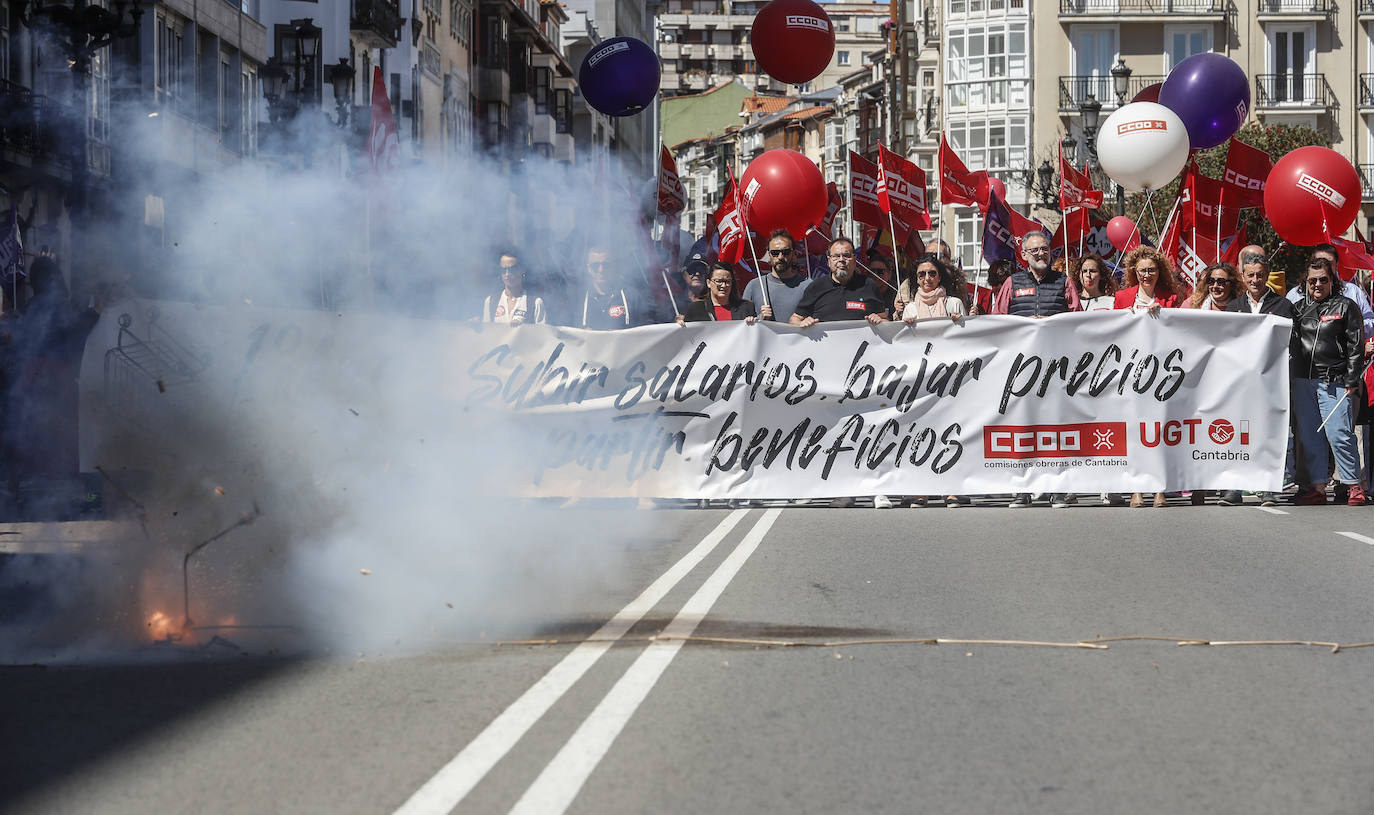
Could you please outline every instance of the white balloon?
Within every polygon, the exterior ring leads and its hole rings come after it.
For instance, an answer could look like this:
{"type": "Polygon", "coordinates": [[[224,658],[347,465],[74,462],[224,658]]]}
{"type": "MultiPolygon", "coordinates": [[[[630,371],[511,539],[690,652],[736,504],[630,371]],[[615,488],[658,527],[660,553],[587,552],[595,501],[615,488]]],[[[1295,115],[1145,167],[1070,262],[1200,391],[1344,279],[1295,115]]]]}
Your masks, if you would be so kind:
{"type": "Polygon", "coordinates": [[[1159,189],[1173,180],[1186,165],[1190,144],[1185,124],[1171,109],[1153,102],[1134,102],[1123,106],[1108,117],[1098,133],[1096,145],[1100,166],[1115,181],[1130,190],[1159,189]]]}

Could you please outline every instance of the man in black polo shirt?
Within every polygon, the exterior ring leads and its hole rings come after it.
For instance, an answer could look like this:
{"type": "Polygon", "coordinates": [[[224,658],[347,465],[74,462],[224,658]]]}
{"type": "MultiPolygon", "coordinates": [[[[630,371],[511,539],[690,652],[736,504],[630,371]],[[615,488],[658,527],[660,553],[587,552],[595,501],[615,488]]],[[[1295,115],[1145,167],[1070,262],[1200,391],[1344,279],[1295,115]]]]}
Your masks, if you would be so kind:
{"type": "Polygon", "coordinates": [[[813,280],[807,287],[790,319],[791,325],[807,328],[819,322],[865,319],[874,325],[887,321],[885,300],[873,282],[866,277],[855,274],[856,256],[853,242],[849,238],[837,237],[830,243],[827,252],[830,276],[813,280]]]}
{"type": "MultiPolygon", "coordinates": [[[[849,238],[837,237],[830,244],[827,250],[828,263],[831,270],[831,276],[813,279],[803,294],[790,320],[791,325],[808,328],[820,322],[864,319],[874,326],[887,321],[887,305],[873,282],[865,276],[855,274],[857,263],[854,244],[849,238]]],[[[887,496],[878,495],[873,498],[875,508],[891,508],[894,504],[887,496]]],[[[831,507],[853,507],[853,497],[840,497],[832,500],[831,507]]]]}
{"type": "Polygon", "coordinates": [[[582,298],[569,304],[574,313],[572,323],[576,327],[605,330],[619,329],[649,324],[655,321],[649,305],[621,280],[609,249],[603,245],[593,245],[588,251],[586,267],[590,285],[586,289],[582,298]]]}

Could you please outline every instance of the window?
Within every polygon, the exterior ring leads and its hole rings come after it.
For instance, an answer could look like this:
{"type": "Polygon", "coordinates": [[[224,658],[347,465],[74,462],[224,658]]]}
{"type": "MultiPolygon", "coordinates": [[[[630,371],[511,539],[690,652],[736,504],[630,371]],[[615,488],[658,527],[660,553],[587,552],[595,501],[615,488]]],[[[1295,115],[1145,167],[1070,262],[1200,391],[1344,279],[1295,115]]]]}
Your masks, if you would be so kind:
{"type": "Polygon", "coordinates": [[[836,52],[837,66],[850,66],[850,52],[846,50],[836,52]]]}
{"type": "Polygon", "coordinates": [[[1165,38],[1164,69],[1167,75],[1178,63],[1190,56],[1211,51],[1213,30],[1212,24],[1195,26],[1165,26],[1165,38]]]}
{"type": "Polygon", "coordinates": [[[243,101],[239,109],[241,134],[240,152],[245,155],[253,155],[256,151],[255,139],[257,130],[257,105],[253,103],[258,99],[259,92],[256,73],[252,70],[246,70],[241,73],[240,97],[243,101]]]}
{"type": "Polygon", "coordinates": [[[552,69],[545,67],[535,69],[534,101],[535,113],[545,115],[550,114],[550,107],[552,100],[552,69]]]}
{"type": "Polygon", "coordinates": [[[182,73],[184,46],[184,29],[173,20],[169,20],[164,16],[158,16],[156,24],[157,37],[155,67],[155,82],[162,101],[180,110],[184,95],[182,73]]]}
{"type": "Polygon", "coordinates": [[[493,69],[501,69],[506,66],[508,51],[508,22],[499,11],[482,16],[481,67],[493,69]]]}
{"type": "Polygon", "coordinates": [[[1316,93],[1314,52],[1315,27],[1308,25],[1269,26],[1266,31],[1268,43],[1270,73],[1274,74],[1270,102],[1299,104],[1313,99],[1316,93]]]}
{"type": "Polygon", "coordinates": [[[565,134],[571,133],[572,123],[572,95],[569,89],[557,89],[555,93],[555,115],[556,133],[565,134]]]}
{"type": "Polygon", "coordinates": [[[1027,51],[1026,22],[992,23],[984,25],[951,29],[948,33],[948,48],[946,58],[946,84],[951,108],[979,109],[991,105],[1025,108],[1029,106],[1029,67],[1027,51]]]}
{"type": "Polygon", "coordinates": [[[838,17],[835,21],[835,28],[836,32],[849,32],[851,27],[850,21],[848,17],[838,17]]]}
{"type": "Polygon", "coordinates": [[[1073,90],[1075,104],[1085,101],[1088,95],[1093,95],[1097,100],[1105,103],[1115,99],[1110,71],[1118,56],[1118,29],[1114,26],[1074,26],[1071,31],[1071,40],[1073,51],[1074,74],[1080,78],[1073,90]]]}

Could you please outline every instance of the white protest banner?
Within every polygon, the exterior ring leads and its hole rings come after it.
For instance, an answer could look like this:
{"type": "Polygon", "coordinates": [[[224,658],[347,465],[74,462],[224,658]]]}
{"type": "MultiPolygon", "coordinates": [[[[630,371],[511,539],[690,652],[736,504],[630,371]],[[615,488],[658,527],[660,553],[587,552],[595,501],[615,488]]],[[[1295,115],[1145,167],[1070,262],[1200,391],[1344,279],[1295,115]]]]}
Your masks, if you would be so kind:
{"type": "Polygon", "coordinates": [[[454,467],[475,467],[456,441],[437,446],[458,425],[467,438],[498,438],[510,476],[486,485],[494,491],[536,496],[797,498],[876,494],[959,494],[1279,488],[1287,436],[1289,324],[1277,317],[1169,310],[1156,317],[1124,311],[1061,315],[1043,320],[993,316],[903,324],[829,323],[806,330],[768,323],[705,323],[602,332],[532,325],[515,328],[288,310],[201,308],[183,304],[134,302],[109,309],[88,345],[83,374],[83,464],[103,463],[100,442],[112,423],[149,429],[139,448],[175,445],[185,415],[250,432],[266,416],[313,434],[329,432],[315,412],[324,392],[333,411],[366,417],[356,432],[412,447],[418,437],[454,467]],[[419,382],[425,397],[388,400],[388,394],[419,382]],[[135,364],[150,356],[172,361],[160,375],[135,364]],[[400,336],[418,353],[398,355],[388,338],[400,336]],[[205,419],[206,404],[222,406],[224,417],[205,419]],[[126,337],[115,324],[119,313],[131,314],[126,337]]]}

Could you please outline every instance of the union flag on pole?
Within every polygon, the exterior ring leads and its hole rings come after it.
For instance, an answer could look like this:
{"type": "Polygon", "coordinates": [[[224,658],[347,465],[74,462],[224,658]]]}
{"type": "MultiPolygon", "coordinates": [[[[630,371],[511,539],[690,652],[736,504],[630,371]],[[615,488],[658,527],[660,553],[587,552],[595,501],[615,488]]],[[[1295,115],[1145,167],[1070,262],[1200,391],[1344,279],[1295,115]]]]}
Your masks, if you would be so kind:
{"type": "Polygon", "coordinates": [[[659,212],[669,216],[681,213],[685,208],[686,201],[684,189],[679,177],[673,155],[664,144],[661,149],[661,157],[658,181],[657,208],[659,212]]]}
{"type": "Polygon", "coordinates": [[[399,136],[380,66],[374,66],[369,144],[372,170],[376,172],[393,172],[399,169],[400,162],[399,147],[399,136]]]}
{"type": "Polygon", "coordinates": [[[942,132],[937,160],[940,183],[940,204],[977,205],[986,209],[986,203],[979,191],[987,188],[988,176],[986,171],[970,172],[966,166],[949,145],[942,132]]]}
{"type": "Polygon", "coordinates": [[[1080,172],[1065,159],[1061,144],[1059,154],[1061,186],[1060,191],[1060,210],[1066,211],[1077,208],[1097,209],[1102,205],[1104,193],[1095,189],[1088,172],[1080,172]]]}
{"type": "Polygon", "coordinates": [[[931,229],[931,223],[926,204],[926,176],[919,166],[892,152],[880,143],[878,169],[878,203],[883,212],[889,214],[908,227],[919,229],[931,229]]]}
{"type": "Polygon", "coordinates": [[[854,151],[849,151],[849,190],[854,219],[860,223],[876,227],[886,226],[887,221],[884,210],[880,207],[878,197],[878,166],[854,151]]]}
{"type": "Polygon", "coordinates": [[[718,255],[719,259],[737,264],[743,256],[745,248],[743,240],[743,226],[738,209],[735,183],[732,176],[726,194],[713,214],[713,218],[718,230],[720,248],[718,255]]]}
{"type": "Polygon", "coordinates": [[[1266,180],[1274,164],[1266,152],[1232,138],[1229,146],[1222,184],[1224,190],[1223,199],[1227,208],[1263,208],[1263,197],[1266,180]]]}

